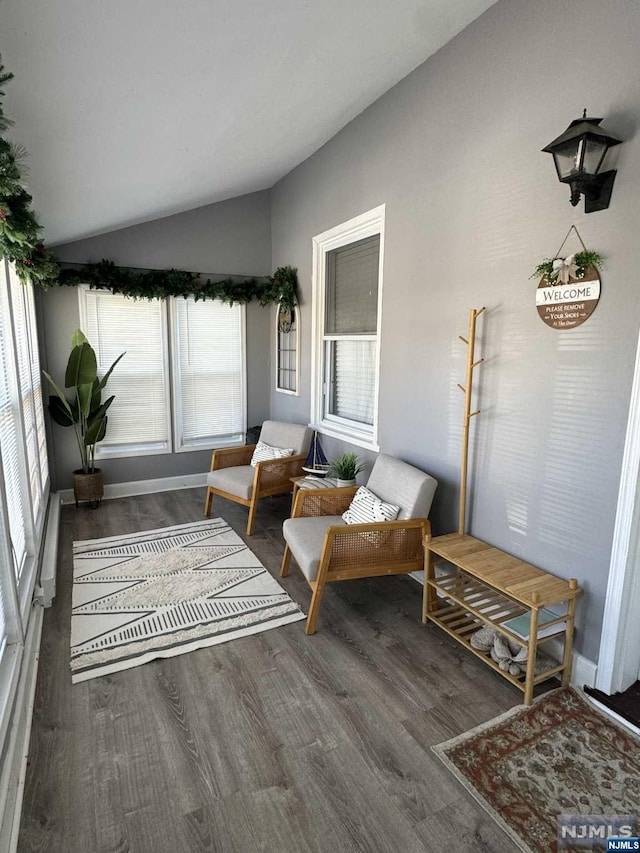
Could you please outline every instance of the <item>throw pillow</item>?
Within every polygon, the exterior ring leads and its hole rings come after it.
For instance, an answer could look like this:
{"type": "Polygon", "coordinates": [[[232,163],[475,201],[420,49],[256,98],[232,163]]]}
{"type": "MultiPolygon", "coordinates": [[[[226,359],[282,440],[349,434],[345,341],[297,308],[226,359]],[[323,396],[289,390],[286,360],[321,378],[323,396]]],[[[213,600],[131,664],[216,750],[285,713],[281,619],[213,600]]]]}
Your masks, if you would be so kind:
{"type": "Polygon", "coordinates": [[[349,507],[342,516],[347,524],[369,523],[395,520],[400,512],[400,507],[385,502],[378,498],[375,494],[365,487],[360,487],[355,494],[349,507]]]}
{"type": "Polygon", "coordinates": [[[292,448],[281,448],[273,447],[263,442],[258,441],[254,450],[250,464],[254,467],[261,461],[283,458],[293,455],[294,452],[292,448]]]}

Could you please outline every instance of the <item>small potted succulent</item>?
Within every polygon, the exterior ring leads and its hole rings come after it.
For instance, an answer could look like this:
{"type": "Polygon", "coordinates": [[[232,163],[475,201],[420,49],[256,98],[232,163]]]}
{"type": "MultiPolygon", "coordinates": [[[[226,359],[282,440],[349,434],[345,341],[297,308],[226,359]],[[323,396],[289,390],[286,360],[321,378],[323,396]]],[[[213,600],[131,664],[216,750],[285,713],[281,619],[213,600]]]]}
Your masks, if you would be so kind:
{"type": "Polygon", "coordinates": [[[336,478],[338,487],[355,485],[357,474],[366,469],[367,463],[357,457],[356,453],[346,452],[332,460],[329,465],[329,475],[336,478]]]}

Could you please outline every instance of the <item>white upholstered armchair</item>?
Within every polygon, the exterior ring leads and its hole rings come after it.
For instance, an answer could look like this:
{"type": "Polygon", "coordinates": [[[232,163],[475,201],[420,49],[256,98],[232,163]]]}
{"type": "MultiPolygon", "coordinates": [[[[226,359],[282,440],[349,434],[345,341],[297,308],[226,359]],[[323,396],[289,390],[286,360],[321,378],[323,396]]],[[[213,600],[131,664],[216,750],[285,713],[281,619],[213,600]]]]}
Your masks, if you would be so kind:
{"type": "MultiPolygon", "coordinates": [[[[329,582],[376,576],[406,573],[422,570],[424,566],[423,539],[431,529],[427,519],[437,484],[434,478],[414,467],[393,457],[381,454],[374,464],[367,487],[385,508],[390,505],[398,511],[396,520],[359,523],[352,519],[349,524],[342,516],[352,503],[358,487],[298,491],[291,518],[284,521],[283,532],[286,545],[281,570],[282,577],[288,574],[292,555],[313,591],[306,627],[306,634],[314,634],[325,584],[329,582]]],[[[379,505],[372,514],[380,516],[379,505]]]]}
{"type": "Polygon", "coordinates": [[[263,424],[259,442],[266,445],[272,450],[290,450],[289,455],[252,461],[257,445],[253,445],[215,450],[212,455],[210,471],[207,476],[207,489],[204,512],[205,516],[210,516],[213,495],[217,495],[249,507],[247,527],[247,536],[253,533],[258,500],[267,496],[287,493],[292,490],[291,478],[304,475],[302,467],[308,453],[313,432],[305,425],[274,421],[267,421],[263,424]]]}

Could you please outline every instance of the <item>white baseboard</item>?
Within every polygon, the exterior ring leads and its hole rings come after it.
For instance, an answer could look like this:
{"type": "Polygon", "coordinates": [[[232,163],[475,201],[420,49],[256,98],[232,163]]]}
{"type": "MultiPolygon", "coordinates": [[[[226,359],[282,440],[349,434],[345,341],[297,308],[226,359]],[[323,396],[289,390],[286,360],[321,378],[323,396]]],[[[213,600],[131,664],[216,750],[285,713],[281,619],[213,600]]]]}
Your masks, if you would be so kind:
{"type": "MultiPolygon", "coordinates": [[[[594,687],[597,675],[597,664],[579,653],[574,648],[572,658],[572,670],[570,684],[578,689],[582,689],[585,686],[594,687]]],[[[545,648],[552,656],[561,661],[563,653],[563,644],[561,639],[553,639],[545,643],[545,648]]]]}
{"type": "MultiPolygon", "coordinates": [[[[173,490],[202,487],[206,486],[206,472],[202,473],[119,483],[104,485],[104,499],[110,499],[173,490]]],[[[65,489],[58,493],[63,504],[75,503],[73,489],[65,489]]]]}
{"type": "MultiPolygon", "coordinates": [[[[597,672],[597,664],[573,649],[572,662],[571,685],[580,689],[584,686],[595,687],[597,672]]],[[[558,660],[562,660],[563,650],[563,645],[561,640],[555,639],[551,639],[545,645],[551,655],[558,660]]],[[[414,572],[409,576],[424,586],[424,572],[414,572]]]]}

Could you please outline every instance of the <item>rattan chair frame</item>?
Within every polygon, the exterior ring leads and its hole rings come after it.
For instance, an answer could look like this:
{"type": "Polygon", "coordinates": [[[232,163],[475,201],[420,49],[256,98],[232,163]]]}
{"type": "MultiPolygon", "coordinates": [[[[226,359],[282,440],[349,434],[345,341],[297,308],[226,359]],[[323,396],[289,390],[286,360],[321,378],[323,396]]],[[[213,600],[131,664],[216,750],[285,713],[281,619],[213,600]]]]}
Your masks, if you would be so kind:
{"type": "MultiPolygon", "coordinates": [[[[306,454],[297,454],[292,456],[270,460],[264,460],[256,464],[250,499],[246,499],[212,486],[208,486],[205,500],[204,515],[208,517],[211,512],[212,500],[214,495],[233,501],[249,508],[246,534],[252,535],[254,528],[258,502],[262,498],[269,496],[289,493],[292,489],[292,478],[304,475],[302,467],[306,458],[306,454]]],[[[212,452],[210,471],[229,467],[246,466],[250,463],[256,445],[247,445],[239,447],[218,449],[212,452]]]]}
{"type": "MultiPolygon", "coordinates": [[[[314,581],[307,580],[312,590],[312,597],[305,629],[306,634],[314,634],[326,583],[369,577],[401,574],[424,571],[425,559],[423,544],[425,536],[430,535],[430,523],[426,517],[385,522],[327,526],[317,575],[314,581]]],[[[358,487],[343,487],[334,489],[300,490],[295,499],[292,518],[340,515],[347,509],[358,487]]],[[[285,545],[280,575],[285,578],[289,573],[292,554],[290,547],[285,545]]]]}

